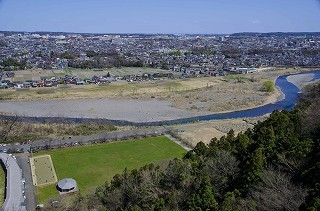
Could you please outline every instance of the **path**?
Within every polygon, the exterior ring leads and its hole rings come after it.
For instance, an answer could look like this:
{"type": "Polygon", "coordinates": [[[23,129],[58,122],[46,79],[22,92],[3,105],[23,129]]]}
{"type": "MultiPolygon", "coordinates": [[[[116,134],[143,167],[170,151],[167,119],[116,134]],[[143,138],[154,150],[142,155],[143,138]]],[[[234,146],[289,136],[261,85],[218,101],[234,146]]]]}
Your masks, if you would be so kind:
{"type": "Polygon", "coordinates": [[[192,150],[192,148],[191,148],[185,144],[181,141],[178,140],[169,134],[165,133],[167,134],[164,134],[165,136],[174,142],[179,145],[183,148],[188,151],[192,150]]]}

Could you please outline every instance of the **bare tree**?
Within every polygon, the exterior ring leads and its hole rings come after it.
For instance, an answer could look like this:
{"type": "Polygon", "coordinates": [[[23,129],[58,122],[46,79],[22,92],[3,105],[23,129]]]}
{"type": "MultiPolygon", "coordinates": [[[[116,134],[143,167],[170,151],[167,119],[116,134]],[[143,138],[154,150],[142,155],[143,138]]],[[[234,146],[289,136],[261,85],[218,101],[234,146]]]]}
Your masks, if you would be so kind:
{"type": "Polygon", "coordinates": [[[300,205],[304,202],[304,198],[305,198],[307,194],[307,190],[300,186],[294,184],[290,181],[290,177],[283,173],[278,170],[270,168],[270,169],[264,171],[261,178],[261,182],[255,186],[251,192],[252,197],[256,203],[257,209],[262,211],[277,210],[298,210],[300,205]]]}
{"type": "Polygon", "coordinates": [[[7,141],[8,143],[8,138],[13,135],[17,133],[17,130],[16,132],[15,128],[18,122],[18,117],[16,116],[11,119],[10,120],[5,118],[1,118],[0,121],[0,142],[6,143],[7,141]]]}
{"type": "Polygon", "coordinates": [[[226,188],[228,184],[230,184],[231,181],[236,178],[239,172],[239,166],[238,168],[239,163],[234,156],[232,156],[229,152],[225,151],[218,151],[215,157],[210,158],[206,163],[205,169],[210,178],[211,182],[214,187],[218,189],[222,189],[226,188]]]}

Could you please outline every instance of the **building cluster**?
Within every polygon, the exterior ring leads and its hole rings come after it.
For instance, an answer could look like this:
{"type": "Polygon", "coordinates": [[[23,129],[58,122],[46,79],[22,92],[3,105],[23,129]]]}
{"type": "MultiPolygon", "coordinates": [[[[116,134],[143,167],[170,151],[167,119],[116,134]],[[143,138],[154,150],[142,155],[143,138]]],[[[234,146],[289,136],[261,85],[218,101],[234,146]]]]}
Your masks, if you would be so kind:
{"type": "Polygon", "coordinates": [[[153,35],[135,34],[107,35],[55,33],[25,33],[3,32],[0,36],[0,69],[8,71],[18,69],[61,69],[69,67],[82,68],[102,68],[124,66],[146,66],[175,71],[187,75],[197,75],[201,74],[214,75],[222,71],[228,71],[240,68],[283,67],[304,66],[309,67],[320,66],[320,36],[311,34],[249,34],[217,35],[153,35]]]}

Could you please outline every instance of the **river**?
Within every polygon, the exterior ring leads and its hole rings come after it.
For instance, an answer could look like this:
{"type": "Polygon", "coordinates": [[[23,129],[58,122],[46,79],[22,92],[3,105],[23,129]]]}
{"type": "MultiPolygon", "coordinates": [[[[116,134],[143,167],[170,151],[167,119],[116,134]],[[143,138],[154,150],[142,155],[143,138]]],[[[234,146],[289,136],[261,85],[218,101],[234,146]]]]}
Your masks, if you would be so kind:
{"type": "MultiPolygon", "coordinates": [[[[277,102],[250,109],[238,111],[215,114],[200,113],[198,114],[191,114],[192,117],[184,115],[188,112],[190,116],[190,111],[183,111],[164,105],[168,110],[158,115],[165,115],[166,120],[160,120],[156,118],[158,114],[155,109],[162,103],[166,102],[154,101],[142,102],[149,104],[150,111],[148,111],[136,101],[134,101],[124,104],[120,101],[107,100],[99,103],[99,106],[103,105],[100,109],[103,107],[108,107],[110,113],[117,113],[116,116],[103,116],[103,113],[99,114],[94,114],[97,116],[85,116],[83,111],[77,111],[75,106],[67,104],[63,108],[61,102],[54,103],[54,101],[38,102],[34,101],[30,102],[0,102],[2,112],[3,111],[9,111],[14,108],[18,111],[29,111],[26,113],[16,112],[21,121],[44,122],[58,122],[73,123],[96,122],[102,124],[111,123],[115,125],[153,126],[157,126],[188,123],[199,121],[217,120],[237,118],[241,118],[256,117],[268,114],[275,110],[292,110],[301,91],[300,88],[287,80],[288,75],[284,75],[277,78],[275,84],[277,88],[281,91],[282,97],[277,102]],[[143,109],[143,113],[139,111],[134,114],[131,113],[132,116],[136,116],[134,120],[128,119],[128,113],[125,113],[126,109],[126,106],[133,107],[135,106],[140,109],[143,109]],[[54,106],[56,104],[61,111],[69,108],[68,116],[64,115],[54,114],[51,110],[49,113],[45,113],[49,108],[56,109],[54,106]],[[114,103],[119,103],[115,106],[110,106],[108,103],[115,105],[114,103]],[[124,113],[119,112],[119,110],[123,111],[124,113]],[[115,112],[111,110],[115,108],[115,112]]],[[[310,82],[315,81],[320,79],[320,70],[316,71],[305,72],[294,75],[313,74],[310,82]]],[[[92,100],[90,101],[82,101],[81,104],[91,106],[92,100]]],[[[14,118],[14,116],[1,116],[7,118],[14,118]]],[[[64,100],[64,104],[69,101],[64,100]]],[[[78,104],[70,101],[74,105],[78,104]]],[[[95,112],[100,111],[98,108],[95,112]]]]}

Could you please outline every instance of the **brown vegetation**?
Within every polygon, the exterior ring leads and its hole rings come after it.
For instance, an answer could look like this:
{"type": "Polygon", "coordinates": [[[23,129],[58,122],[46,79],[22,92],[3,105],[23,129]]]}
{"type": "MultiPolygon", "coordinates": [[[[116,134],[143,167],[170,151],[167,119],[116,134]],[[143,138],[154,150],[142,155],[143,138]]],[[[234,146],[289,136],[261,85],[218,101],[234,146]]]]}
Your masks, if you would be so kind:
{"type": "Polygon", "coordinates": [[[18,122],[17,119],[13,120],[6,120],[0,119],[0,143],[8,143],[17,142],[47,138],[52,138],[67,135],[67,136],[90,135],[102,130],[107,131],[113,131],[118,129],[111,125],[82,124],[62,124],[64,123],[56,124],[42,123],[44,124],[34,123],[18,122]]]}
{"type": "Polygon", "coordinates": [[[209,144],[212,138],[213,137],[220,138],[225,135],[232,129],[237,134],[246,130],[249,128],[253,128],[253,125],[258,121],[262,121],[268,117],[265,116],[263,117],[240,119],[217,120],[211,121],[191,123],[190,124],[171,126],[174,130],[176,135],[175,137],[179,139],[185,143],[190,146],[195,147],[197,143],[201,141],[206,144],[209,144]]]}

